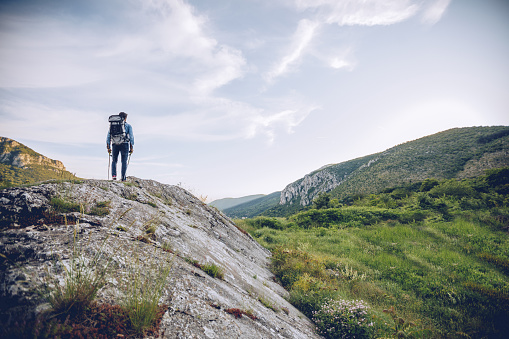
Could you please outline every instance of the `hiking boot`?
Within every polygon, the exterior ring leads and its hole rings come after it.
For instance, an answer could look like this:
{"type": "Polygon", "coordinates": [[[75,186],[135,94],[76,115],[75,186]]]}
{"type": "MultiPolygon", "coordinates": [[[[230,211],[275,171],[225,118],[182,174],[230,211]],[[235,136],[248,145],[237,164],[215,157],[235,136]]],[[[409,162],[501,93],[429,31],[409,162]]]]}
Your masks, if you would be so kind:
{"type": "Polygon", "coordinates": [[[112,180],[116,180],[116,176],[112,176],[112,180]]]}

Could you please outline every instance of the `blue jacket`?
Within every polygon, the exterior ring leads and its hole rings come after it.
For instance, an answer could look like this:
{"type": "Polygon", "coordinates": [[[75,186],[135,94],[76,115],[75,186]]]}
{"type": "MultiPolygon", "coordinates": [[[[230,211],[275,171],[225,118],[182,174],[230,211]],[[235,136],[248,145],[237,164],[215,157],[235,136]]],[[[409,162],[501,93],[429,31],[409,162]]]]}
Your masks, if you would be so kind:
{"type": "MultiPolygon", "coordinates": [[[[125,125],[125,130],[129,137],[131,147],[132,146],[134,146],[134,138],[133,131],[131,125],[126,122],[125,125]]],[[[111,141],[111,137],[109,129],[108,128],[108,132],[106,142],[108,148],[110,148],[111,141]]]]}

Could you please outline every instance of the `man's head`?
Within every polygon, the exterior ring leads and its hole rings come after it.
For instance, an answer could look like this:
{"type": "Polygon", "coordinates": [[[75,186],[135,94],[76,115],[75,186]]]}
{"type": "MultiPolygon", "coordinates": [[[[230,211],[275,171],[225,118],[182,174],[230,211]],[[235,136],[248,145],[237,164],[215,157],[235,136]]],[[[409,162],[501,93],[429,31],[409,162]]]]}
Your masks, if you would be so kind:
{"type": "Polygon", "coordinates": [[[120,112],[119,115],[123,120],[126,120],[127,118],[127,113],[124,112],[120,112]]]}

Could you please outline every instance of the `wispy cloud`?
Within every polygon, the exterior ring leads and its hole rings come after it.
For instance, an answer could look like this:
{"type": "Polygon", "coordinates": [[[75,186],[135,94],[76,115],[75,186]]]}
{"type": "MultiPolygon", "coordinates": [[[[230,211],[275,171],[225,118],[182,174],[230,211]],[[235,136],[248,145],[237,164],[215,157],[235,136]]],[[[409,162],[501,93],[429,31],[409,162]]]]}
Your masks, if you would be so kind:
{"type": "Polygon", "coordinates": [[[337,24],[341,26],[353,26],[357,25],[362,26],[390,25],[402,22],[416,15],[419,11],[423,11],[422,17],[424,22],[428,24],[434,24],[440,20],[452,0],[344,0],[340,1],[334,0],[295,0],[295,6],[300,10],[309,10],[316,11],[321,19],[325,22],[331,24],[337,24]]]}
{"type": "Polygon", "coordinates": [[[83,30],[79,23],[84,18],[67,16],[47,16],[31,13],[24,16],[2,16],[2,42],[0,46],[0,54],[2,78],[0,82],[1,87],[63,87],[103,81],[125,81],[127,75],[142,71],[146,76],[140,85],[141,89],[151,81],[162,82],[166,77],[180,78],[191,93],[195,91],[202,96],[242,76],[246,62],[240,50],[220,43],[207,31],[208,18],[196,14],[192,6],[180,0],[155,0],[144,2],[129,2],[130,8],[122,11],[138,12],[130,16],[137,29],[114,30],[109,27],[91,24],[90,29],[83,30]]]}
{"type": "Polygon", "coordinates": [[[248,136],[253,136],[259,133],[264,134],[267,138],[268,143],[271,144],[274,142],[277,131],[281,129],[290,134],[294,132],[294,128],[301,124],[308,115],[313,111],[317,109],[317,107],[310,106],[308,107],[302,107],[298,109],[292,109],[266,114],[259,114],[252,117],[252,123],[249,131],[248,136]]]}
{"type": "Polygon", "coordinates": [[[409,0],[386,0],[382,1],[378,0],[347,0],[343,1],[329,0],[296,0],[297,8],[302,10],[311,9],[318,10],[325,22],[330,24],[334,23],[341,26],[356,25],[366,26],[385,25],[391,25],[405,20],[413,16],[419,10],[419,5],[409,0]]]}
{"type": "Polygon", "coordinates": [[[292,66],[298,63],[304,54],[312,39],[316,31],[319,26],[318,22],[313,21],[306,19],[300,21],[294,34],[287,52],[277,63],[273,69],[267,73],[266,78],[269,82],[273,81],[276,78],[290,71],[292,66]]]}
{"type": "Polygon", "coordinates": [[[451,2],[451,0],[437,0],[429,4],[427,8],[423,11],[422,18],[423,22],[429,24],[433,25],[437,23],[442,18],[451,2]]]}
{"type": "Polygon", "coordinates": [[[259,136],[267,137],[269,144],[274,141],[278,133],[289,134],[293,133],[295,127],[302,123],[307,116],[319,107],[303,103],[296,99],[286,99],[277,106],[290,107],[286,109],[274,108],[274,103],[269,102],[263,107],[256,107],[243,102],[235,101],[229,99],[208,97],[201,100],[195,110],[183,112],[179,114],[147,117],[137,123],[137,133],[143,133],[144,137],[153,137],[184,140],[203,141],[224,141],[240,139],[250,139],[259,136]]]}

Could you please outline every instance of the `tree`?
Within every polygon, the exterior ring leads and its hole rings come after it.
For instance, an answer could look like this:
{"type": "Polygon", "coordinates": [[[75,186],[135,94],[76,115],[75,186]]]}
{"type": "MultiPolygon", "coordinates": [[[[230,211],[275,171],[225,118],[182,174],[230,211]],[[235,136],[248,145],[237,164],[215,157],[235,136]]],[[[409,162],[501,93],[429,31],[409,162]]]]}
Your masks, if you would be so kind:
{"type": "Polygon", "coordinates": [[[321,193],[313,200],[314,206],[317,209],[324,209],[331,208],[331,195],[327,193],[321,193]]]}

